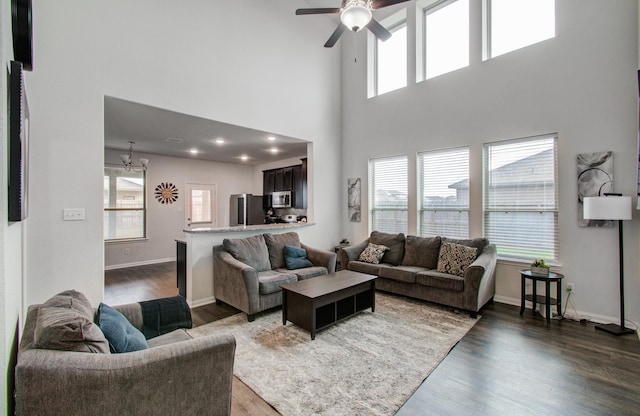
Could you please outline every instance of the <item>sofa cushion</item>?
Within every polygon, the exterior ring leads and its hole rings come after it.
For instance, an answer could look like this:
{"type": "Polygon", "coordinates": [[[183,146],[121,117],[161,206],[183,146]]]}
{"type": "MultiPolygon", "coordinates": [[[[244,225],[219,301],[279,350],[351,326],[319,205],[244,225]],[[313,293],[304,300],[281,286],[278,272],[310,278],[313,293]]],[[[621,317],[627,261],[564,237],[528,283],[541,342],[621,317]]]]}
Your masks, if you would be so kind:
{"type": "Polygon", "coordinates": [[[93,307],[82,293],[72,290],[59,293],[40,305],[34,332],[34,348],[96,353],[109,353],[109,344],[99,327],[93,323],[93,307]]]}
{"type": "Polygon", "coordinates": [[[280,286],[281,285],[298,281],[298,278],[296,274],[292,272],[284,272],[270,270],[268,271],[258,272],[259,290],[260,295],[265,295],[281,291],[280,286]]]}
{"type": "Polygon", "coordinates": [[[464,291],[464,279],[465,278],[449,274],[442,273],[432,270],[428,271],[420,272],[416,274],[416,283],[423,286],[459,292],[464,291]]]}
{"type": "Polygon", "coordinates": [[[109,343],[111,353],[123,353],[143,350],[149,348],[143,333],[132,325],[123,314],[103,303],[100,303],[97,314],[97,323],[104,334],[109,343]]]}
{"type": "Polygon", "coordinates": [[[385,251],[388,251],[388,247],[371,243],[369,243],[367,247],[363,250],[358,259],[358,261],[374,264],[378,264],[381,260],[384,255],[385,251]]]}
{"type": "Polygon", "coordinates": [[[455,239],[444,237],[442,237],[442,243],[451,243],[458,244],[470,247],[474,247],[477,249],[476,258],[483,252],[485,248],[489,243],[488,239],[484,238],[464,239],[455,239]]]}
{"type": "Polygon", "coordinates": [[[299,248],[301,245],[298,234],[295,232],[289,232],[281,234],[276,234],[264,233],[264,239],[268,250],[269,260],[271,265],[271,269],[284,268],[286,265],[284,251],[285,244],[286,245],[299,248]]]}
{"type": "Polygon", "coordinates": [[[383,245],[389,248],[384,254],[381,262],[394,265],[399,265],[402,261],[404,255],[405,245],[405,235],[402,233],[395,234],[385,233],[377,231],[372,231],[368,242],[379,245],[383,245]]]}
{"type": "Polygon", "coordinates": [[[294,270],[294,273],[298,276],[298,280],[302,280],[328,274],[327,268],[320,266],[311,266],[313,267],[308,267],[294,270]]]}
{"type": "Polygon", "coordinates": [[[396,266],[394,267],[388,267],[380,268],[378,275],[379,277],[384,278],[406,283],[412,283],[412,284],[416,282],[416,274],[421,271],[426,269],[422,267],[410,266],[396,266]]]}
{"type": "Polygon", "coordinates": [[[405,247],[405,253],[402,262],[402,266],[417,266],[429,269],[436,269],[440,250],[441,240],[440,236],[432,237],[421,237],[408,235],[406,238],[405,247]]]}
{"type": "Polygon", "coordinates": [[[313,265],[307,258],[307,253],[305,249],[293,246],[285,245],[284,250],[284,256],[287,269],[292,270],[304,268],[308,267],[312,267],[313,265]]]}
{"type": "Polygon", "coordinates": [[[254,268],[258,272],[270,270],[271,266],[269,258],[269,253],[263,235],[256,235],[256,236],[240,239],[223,239],[223,247],[236,259],[254,268]]]}
{"type": "Polygon", "coordinates": [[[387,268],[391,266],[387,264],[374,264],[358,261],[350,261],[347,266],[348,270],[350,270],[373,275],[378,275],[381,268],[387,268]]]}
{"type": "Polygon", "coordinates": [[[477,248],[453,243],[443,242],[441,246],[437,269],[438,272],[450,274],[463,277],[467,268],[476,258],[477,248]]]}

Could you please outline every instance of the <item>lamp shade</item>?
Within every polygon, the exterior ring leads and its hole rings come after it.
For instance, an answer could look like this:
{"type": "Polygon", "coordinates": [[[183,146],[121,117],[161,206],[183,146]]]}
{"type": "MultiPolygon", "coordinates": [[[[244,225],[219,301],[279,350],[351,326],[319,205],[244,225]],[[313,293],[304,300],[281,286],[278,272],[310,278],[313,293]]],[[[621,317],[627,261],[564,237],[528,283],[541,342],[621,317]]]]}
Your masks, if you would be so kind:
{"type": "Polygon", "coordinates": [[[360,4],[358,2],[351,5],[346,6],[346,7],[341,14],[340,18],[342,23],[350,30],[356,32],[362,29],[370,22],[372,18],[372,14],[370,9],[365,6],[360,4]]]}
{"type": "Polygon", "coordinates": [[[583,219],[602,220],[630,220],[632,217],[632,202],[630,196],[606,196],[602,197],[583,197],[584,211],[583,219]]]}

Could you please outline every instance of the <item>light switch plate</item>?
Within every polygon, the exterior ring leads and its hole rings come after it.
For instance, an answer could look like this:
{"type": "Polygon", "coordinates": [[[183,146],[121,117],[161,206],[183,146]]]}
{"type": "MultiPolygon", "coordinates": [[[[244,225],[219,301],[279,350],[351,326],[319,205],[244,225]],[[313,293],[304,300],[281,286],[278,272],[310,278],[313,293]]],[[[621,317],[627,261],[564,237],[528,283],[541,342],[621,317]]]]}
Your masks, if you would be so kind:
{"type": "Polygon", "coordinates": [[[67,208],[63,209],[63,220],[66,221],[81,221],[85,220],[85,212],[84,208],[67,208]]]}

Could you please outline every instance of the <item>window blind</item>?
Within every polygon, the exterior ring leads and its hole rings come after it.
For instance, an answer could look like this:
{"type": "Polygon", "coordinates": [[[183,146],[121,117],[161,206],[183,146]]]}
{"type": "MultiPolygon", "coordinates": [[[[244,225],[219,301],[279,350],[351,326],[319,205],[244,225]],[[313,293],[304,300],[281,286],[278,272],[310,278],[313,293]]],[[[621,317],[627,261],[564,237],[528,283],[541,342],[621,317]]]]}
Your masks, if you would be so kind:
{"type": "Polygon", "coordinates": [[[398,232],[407,233],[408,201],[407,183],[408,179],[407,166],[407,155],[375,159],[369,160],[369,200],[371,224],[372,230],[391,233],[398,232]]]}
{"type": "Polygon", "coordinates": [[[455,238],[468,238],[469,232],[469,147],[418,153],[419,213],[419,232],[421,236],[445,236],[455,238]]]}
{"type": "Polygon", "coordinates": [[[485,187],[484,192],[484,234],[491,242],[497,244],[499,257],[530,261],[535,257],[557,262],[558,257],[557,150],[557,137],[554,135],[486,144],[484,150],[485,187]]]}

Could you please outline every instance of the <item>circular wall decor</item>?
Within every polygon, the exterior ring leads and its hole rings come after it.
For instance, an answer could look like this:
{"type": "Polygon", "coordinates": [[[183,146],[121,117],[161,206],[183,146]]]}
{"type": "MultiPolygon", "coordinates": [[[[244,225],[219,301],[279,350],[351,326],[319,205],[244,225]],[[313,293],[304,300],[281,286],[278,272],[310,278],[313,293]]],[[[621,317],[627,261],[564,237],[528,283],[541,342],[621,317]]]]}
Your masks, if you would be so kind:
{"type": "Polygon", "coordinates": [[[160,185],[156,186],[155,191],[155,197],[160,203],[165,204],[170,204],[174,202],[178,199],[178,189],[171,183],[161,183],[160,185]]]}
{"type": "Polygon", "coordinates": [[[32,7],[31,0],[12,0],[12,31],[13,43],[14,59],[23,63],[23,68],[28,71],[32,71],[33,63],[32,28],[32,7]]]}

